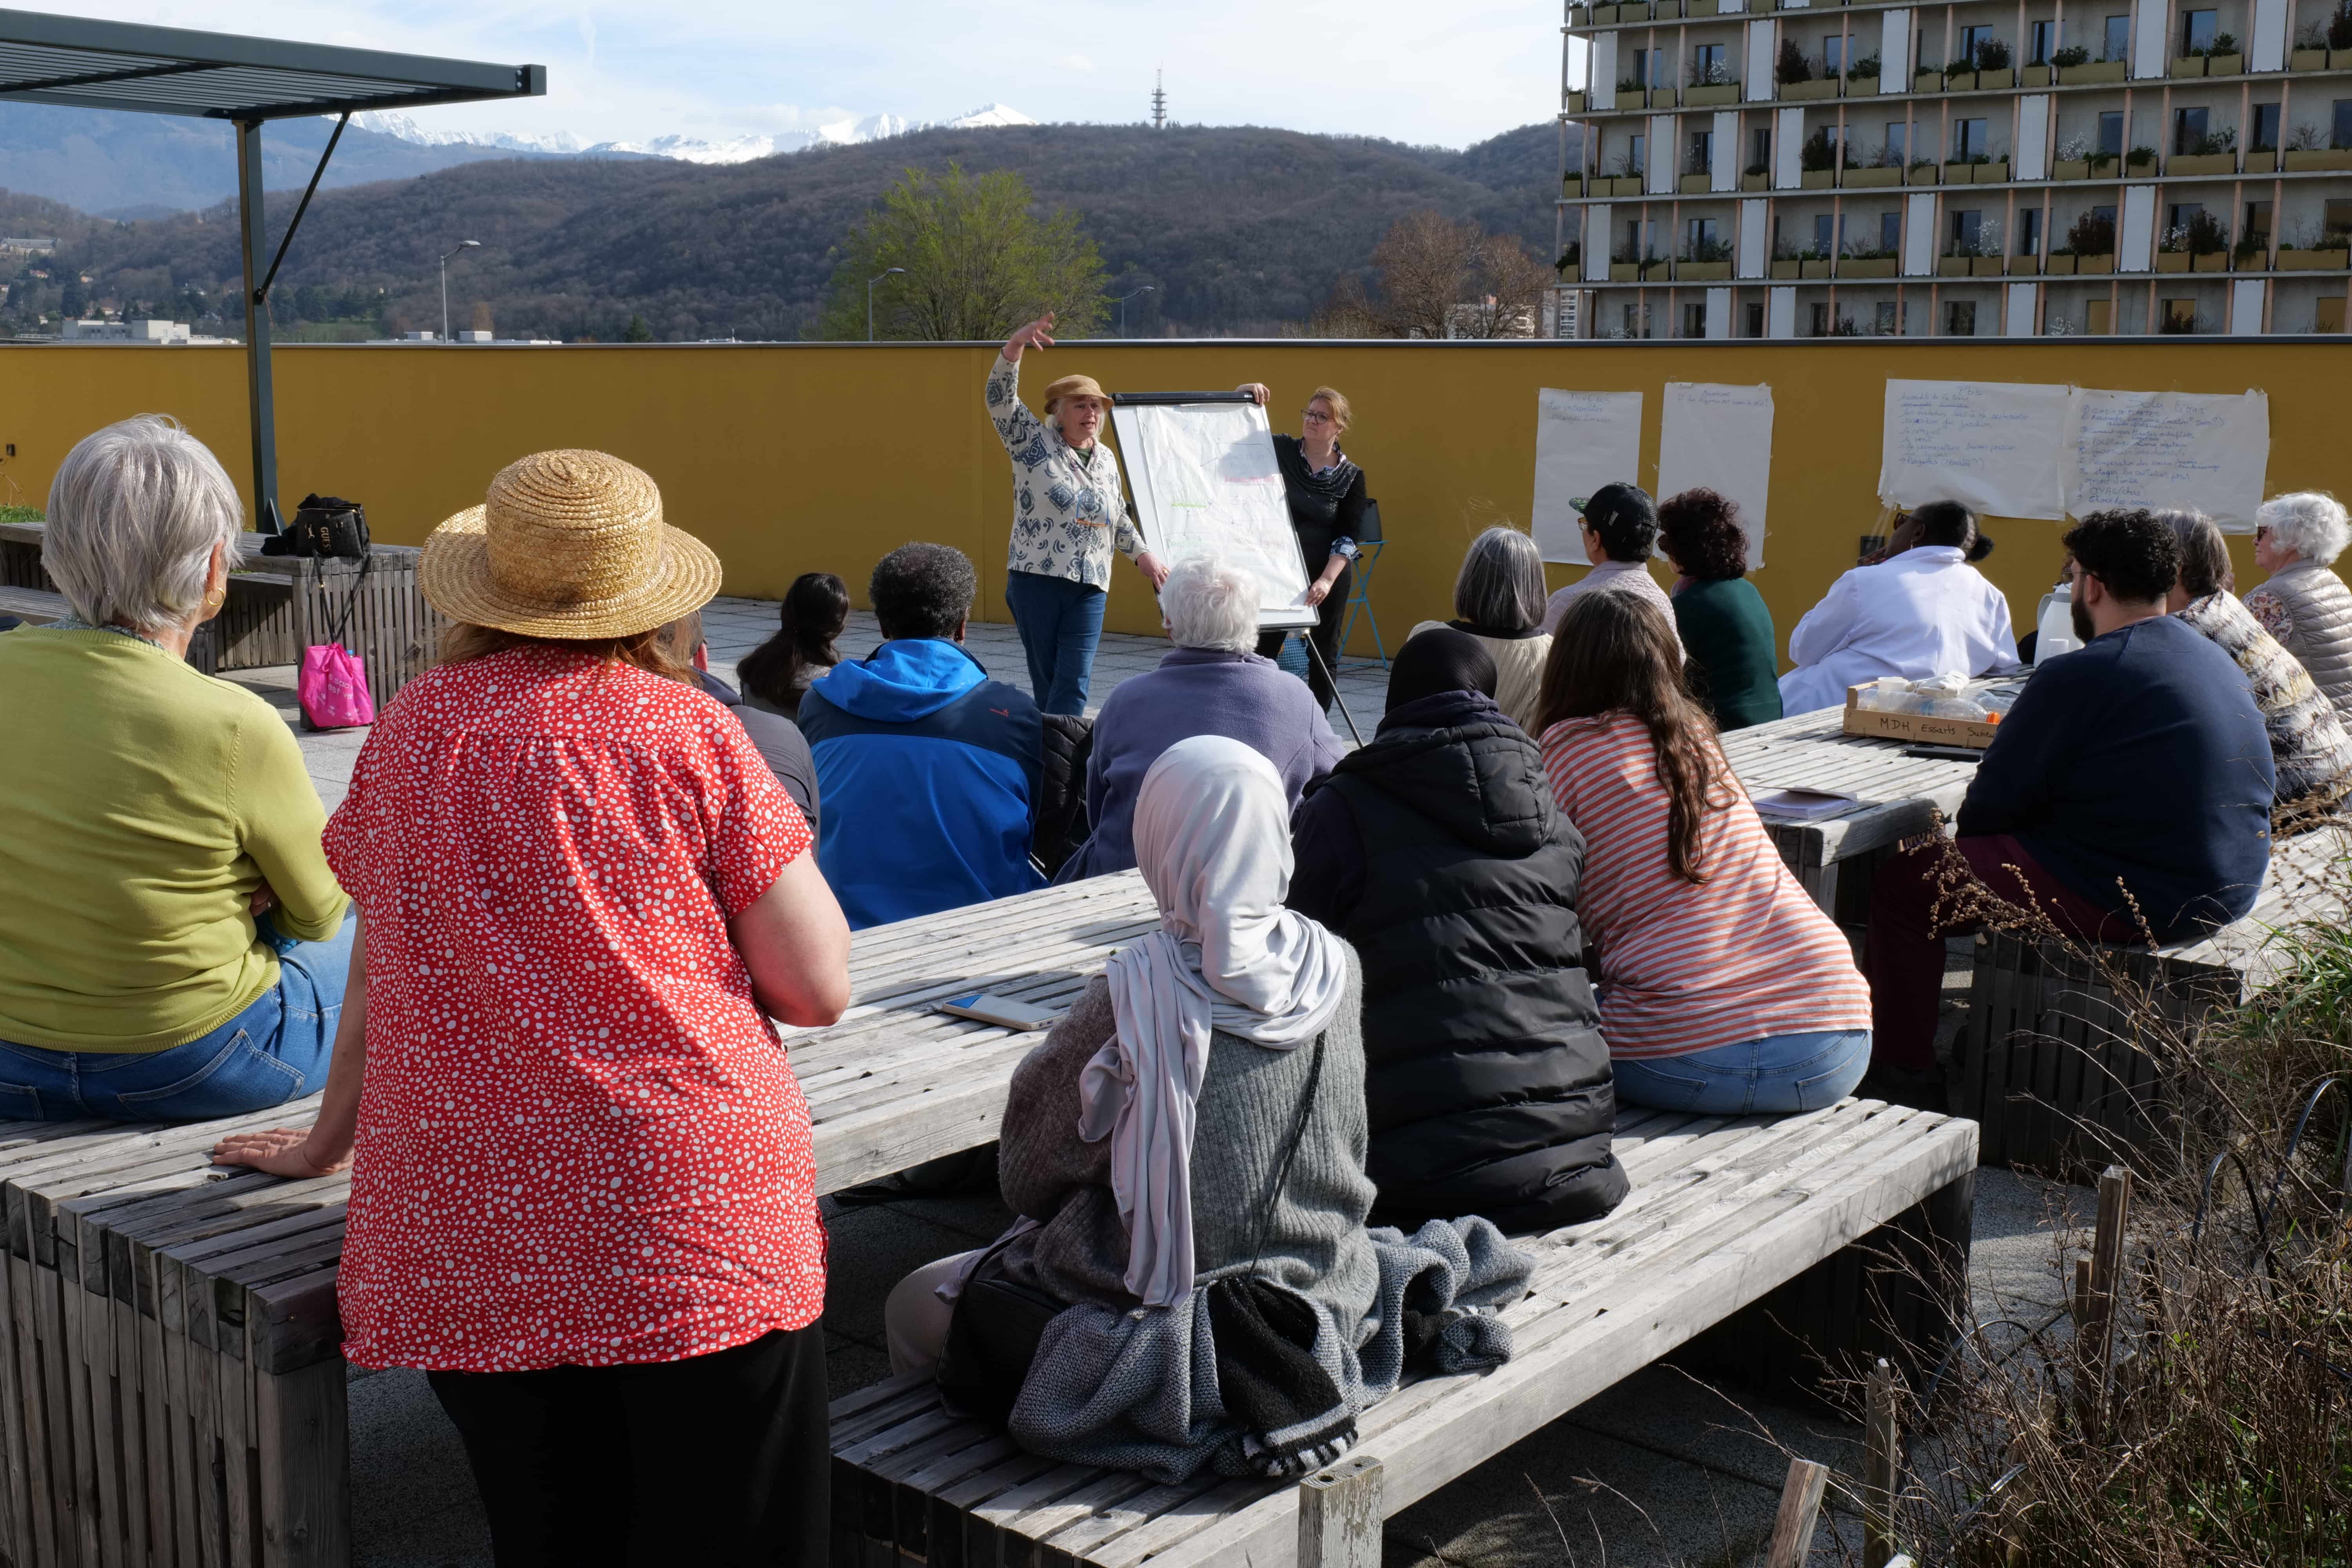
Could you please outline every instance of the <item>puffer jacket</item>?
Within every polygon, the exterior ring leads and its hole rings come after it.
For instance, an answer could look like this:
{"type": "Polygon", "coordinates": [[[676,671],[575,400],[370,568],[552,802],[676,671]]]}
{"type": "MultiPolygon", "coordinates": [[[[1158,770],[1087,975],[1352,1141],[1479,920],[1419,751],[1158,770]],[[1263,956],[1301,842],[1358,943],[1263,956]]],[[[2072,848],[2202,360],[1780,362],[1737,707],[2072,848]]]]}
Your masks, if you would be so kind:
{"type": "Polygon", "coordinates": [[[1341,760],[1329,777],[1309,785],[1293,823],[1296,865],[1288,902],[1348,939],[1363,959],[1370,1173],[1379,1188],[1373,1222],[1412,1227],[1423,1219],[1481,1215],[1513,1233],[1544,1230],[1605,1214],[1625,1195],[1628,1179],[1610,1150],[1615,1106],[1609,1055],[1581,960],[1582,939],[1574,905],[1585,851],[1580,832],[1554,805],[1536,743],[1482,694],[1452,691],[1425,698],[1389,713],[1372,743],[1341,760]]]}

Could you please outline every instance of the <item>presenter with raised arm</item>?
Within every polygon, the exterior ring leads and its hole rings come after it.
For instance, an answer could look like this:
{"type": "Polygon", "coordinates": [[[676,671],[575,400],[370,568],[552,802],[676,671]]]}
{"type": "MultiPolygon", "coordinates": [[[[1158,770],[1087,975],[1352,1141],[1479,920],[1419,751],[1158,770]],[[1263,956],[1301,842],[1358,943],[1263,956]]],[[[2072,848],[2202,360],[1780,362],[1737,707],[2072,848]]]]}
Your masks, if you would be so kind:
{"type": "Polygon", "coordinates": [[[1051,348],[1051,312],[1014,331],[992,365],[985,387],[986,409],[1013,462],[1014,506],[1005,595],[1026,653],[1035,700],[1044,712],[1076,715],[1085,711],[1093,659],[1099,641],[1113,550],[1130,558],[1158,590],[1168,570],[1150,551],[1126,504],[1117,457],[1097,440],[1109,410],[1109,400],[1094,378],[1075,374],[1054,380],[1044,389],[1042,420],[1021,402],[1017,382],[1024,350],[1051,348]]]}
{"type": "MultiPolygon", "coordinates": [[[[1365,475],[1340,448],[1339,438],[1350,423],[1351,412],[1347,397],[1330,387],[1318,387],[1302,410],[1300,436],[1276,435],[1273,437],[1291,518],[1309,580],[1305,604],[1318,609],[1318,621],[1307,634],[1318,658],[1309,659],[1308,686],[1318,706],[1328,710],[1332,700],[1339,643],[1367,495],[1365,475]]],[[[1263,635],[1257,652],[1264,658],[1278,657],[1286,633],[1278,630],[1263,635]]],[[[1252,383],[1239,387],[1264,406],[1271,395],[1267,385],[1252,383]]]]}

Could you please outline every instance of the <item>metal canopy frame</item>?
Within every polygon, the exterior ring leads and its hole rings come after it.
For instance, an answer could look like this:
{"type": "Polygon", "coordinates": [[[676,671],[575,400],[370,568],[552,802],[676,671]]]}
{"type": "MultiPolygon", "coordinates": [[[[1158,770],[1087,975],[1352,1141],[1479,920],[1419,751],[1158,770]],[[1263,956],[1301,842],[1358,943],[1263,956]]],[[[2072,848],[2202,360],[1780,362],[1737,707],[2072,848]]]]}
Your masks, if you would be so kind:
{"type": "Polygon", "coordinates": [[[279,531],[268,291],[349,119],[355,112],[545,95],[545,68],[535,65],[508,66],[0,9],[0,100],[222,120],[234,124],[236,146],[257,527],[266,534],[279,531]],[[260,130],[268,121],[326,115],[341,116],[274,257],[267,249],[260,130]]]}

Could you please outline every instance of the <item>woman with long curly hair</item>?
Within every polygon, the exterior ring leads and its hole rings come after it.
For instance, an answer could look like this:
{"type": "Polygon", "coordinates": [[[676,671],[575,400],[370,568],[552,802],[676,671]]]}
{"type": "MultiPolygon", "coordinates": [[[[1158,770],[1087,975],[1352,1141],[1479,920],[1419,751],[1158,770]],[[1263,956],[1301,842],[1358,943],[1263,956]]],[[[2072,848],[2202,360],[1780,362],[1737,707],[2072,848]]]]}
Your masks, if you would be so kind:
{"type": "Polygon", "coordinates": [[[1712,489],[1695,488],[1668,498],[1659,507],[1660,543],[1678,574],[1670,595],[1693,694],[1712,714],[1718,731],[1729,731],[1783,717],[1777,679],[1777,637],[1770,612],[1755,586],[1746,579],[1748,536],[1736,503],[1712,489]]]}
{"type": "Polygon", "coordinates": [[[1843,935],[1791,876],[1718,747],[1714,727],[1680,679],[1674,629],[1655,605],[1629,595],[1592,594],[1570,601],[1554,639],[1538,706],[1540,748],[1556,802],[1583,834],[1588,851],[1577,909],[1600,955],[1601,1032],[1609,1041],[1620,1100],[1708,1115],[1790,1111],[1825,1107],[1854,1090],[1871,1055],[1870,995],[1843,935]]]}

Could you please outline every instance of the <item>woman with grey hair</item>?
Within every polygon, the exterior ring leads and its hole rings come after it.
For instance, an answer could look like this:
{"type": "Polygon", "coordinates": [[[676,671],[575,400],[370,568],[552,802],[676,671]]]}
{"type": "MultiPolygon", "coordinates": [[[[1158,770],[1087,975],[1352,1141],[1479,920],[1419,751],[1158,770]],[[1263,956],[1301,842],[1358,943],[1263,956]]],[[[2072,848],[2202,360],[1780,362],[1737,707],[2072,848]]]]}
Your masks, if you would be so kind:
{"type": "Polygon", "coordinates": [[[2295,492],[2274,497],[2256,510],[2255,561],[2270,576],[2245,598],[2245,607],[2298,660],[2348,727],[2352,727],[2352,592],[2330,568],[2352,537],[2345,506],[2326,492],[2295,492]]]}
{"type": "Polygon", "coordinates": [[[1547,598],[1539,550],[1528,534],[1507,525],[1488,528],[1473,541],[1464,558],[1454,591],[1454,619],[1449,623],[1422,622],[1412,628],[1407,637],[1443,624],[1476,638],[1495,663],[1498,676],[1494,699],[1503,713],[1525,730],[1534,721],[1543,669],[1553,638],[1540,627],[1547,598]]]}
{"type": "Polygon", "coordinates": [[[1181,741],[1204,733],[1240,741],[1270,762],[1282,781],[1288,807],[1295,807],[1307,784],[1328,773],[1343,751],[1309,689],[1256,653],[1259,592],[1255,578],[1229,561],[1200,555],[1176,564],[1160,594],[1162,615],[1174,647],[1155,669],[1120,683],[1105,702],[1093,726],[1086,784],[1086,808],[1092,831],[1055,878],[1060,883],[1135,868],[1131,825],[1143,778],[1164,751],[1181,741]]]}
{"type": "Polygon", "coordinates": [[[2271,741],[2276,774],[2273,822],[2274,835],[2299,831],[2333,817],[2352,787],[2352,733],[2297,660],[2231,592],[2233,579],[2223,535],[2213,520],[2194,510],[2162,510],[2152,514],[2171,531],[2180,546],[2181,571],[2168,598],[2168,610],[2229,654],[2246,677],[2271,741]]]}
{"type": "Polygon", "coordinates": [[[66,455],[49,492],[41,562],[73,609],[66,620],[0,635],[0,690],[5,690],[12,745],[0,749],[0,797],[11,802],[11,830],[0,839],[0,1120],[206,1119],[266,1109],[316,1090],[325,1076],[350,968],[355,922],[320,847],[324,812],[288,724],[257,695],[190,668],[184,657],[194,630],[224,605],[242,515],[235,488],[213,454],[172,419],[146,415],[94,432],[66,455]]]}

